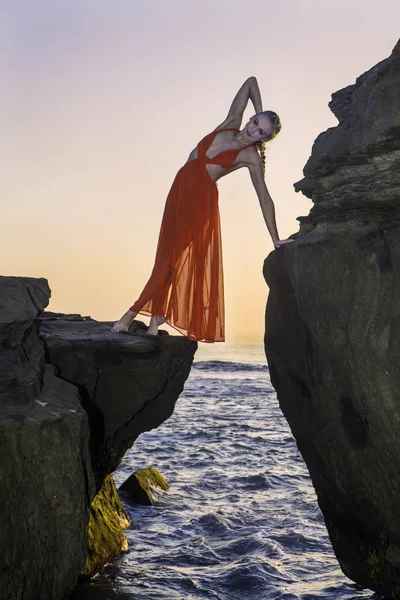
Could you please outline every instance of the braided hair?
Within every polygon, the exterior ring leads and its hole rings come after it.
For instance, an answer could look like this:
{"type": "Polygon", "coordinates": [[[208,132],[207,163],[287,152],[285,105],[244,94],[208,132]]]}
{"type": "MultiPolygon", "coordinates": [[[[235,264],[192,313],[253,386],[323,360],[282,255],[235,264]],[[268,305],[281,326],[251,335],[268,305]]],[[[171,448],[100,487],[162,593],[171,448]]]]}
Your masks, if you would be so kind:
{"type": "Polygon", "coordinates": [[[265,174],[266,154],[266,143],[271,140],[275,138],[281,129],[281,123],[279,117],[275,112],[271,111],[263,111],[265,112],[259,113],[268,117],[271,123],[272,127],[272,131],[270,135],[263,141],[259,141],[256,143],[256,147],[259,153],[262,163],[264,175],[265,174]]]}

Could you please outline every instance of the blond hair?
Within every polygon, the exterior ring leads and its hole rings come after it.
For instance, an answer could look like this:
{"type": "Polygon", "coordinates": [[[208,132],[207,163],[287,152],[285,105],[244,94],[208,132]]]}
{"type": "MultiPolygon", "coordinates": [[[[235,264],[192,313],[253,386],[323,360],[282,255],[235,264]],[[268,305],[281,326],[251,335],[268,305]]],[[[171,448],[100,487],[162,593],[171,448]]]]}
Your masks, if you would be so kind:
{"type": "Polygon", "coordinates": [[[281,129],[281,122],[279,116],[275,112],[271,111],[264,111],[258,114],[260,114],[268,117],[270,121],[272,126],[272,130],[270,135],[264,140],[256,143],[256,147],[259,153],[262,163],[264,175],[265,174],[266,154],[266,143],[272,140],[277,136],[281,129]]]}

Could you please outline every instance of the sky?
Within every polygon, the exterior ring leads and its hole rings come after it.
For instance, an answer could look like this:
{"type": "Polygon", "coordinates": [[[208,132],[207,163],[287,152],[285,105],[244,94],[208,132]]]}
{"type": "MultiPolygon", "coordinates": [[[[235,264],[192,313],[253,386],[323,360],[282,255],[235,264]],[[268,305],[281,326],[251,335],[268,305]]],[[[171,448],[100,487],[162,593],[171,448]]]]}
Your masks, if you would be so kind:
{"type": "MultiPolygon", "coordinates": [[[[151,272],[165,200],[175,175],[199,140],[224,120],[237,90],[250,75],[257,77],[265,110],[276,110],[282,121],[282,132],[267,147],[266,184],[275,204],[278,228],[281,239],[299,230],[296,217],[308,214],[312,202],[294,191],[293,184],[300,179],[316,136],[338,123],[328,106],[332,93],[348,85],[376,63],[389,56],[399,37],[400,7],[398,0],[382,0],[374,4],[359,0],[337,0],[334,4],[321,0],[254,0],[250,3],[233,0],[34,0],[2,0],[0,7],[0,71],[2,92],[0,96],[0,183],[2,202],[0,229],[1,275],[46,277],[53,292],[48,310],[86,315],[109,322],[118,319],[138,297],[151,272]]],[[[263,260],[273,249],[247,169],[240,169],[218,182],[223,244],[227,341],[261,341],[264,333],[264,315],[268,289],[262,275],[263,260]]],[[[243,123],[255,112],[249,101],[243,123]]]]}

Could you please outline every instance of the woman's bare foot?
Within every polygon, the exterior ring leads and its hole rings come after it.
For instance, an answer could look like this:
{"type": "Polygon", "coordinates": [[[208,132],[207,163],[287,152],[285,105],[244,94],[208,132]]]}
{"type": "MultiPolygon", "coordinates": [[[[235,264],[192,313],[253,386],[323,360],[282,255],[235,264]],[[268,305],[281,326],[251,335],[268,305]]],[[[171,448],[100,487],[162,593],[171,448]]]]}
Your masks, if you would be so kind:
{"type": "Polygon", "coordinates": [[[147,335],[158,335],[158,327],[165,322],[165,317],[163,316],[152,316],[150,322],[149,327],[147,333],[147,335]]]}
{"type": "Polygon", "coordinates": [[[121,332],[128,331],[131,324],[137,313],[131,312],[133,311],[128,310],[121,318],[120,320],[119,320],[112,326],[111,331],[116,332],[121,332]]]}

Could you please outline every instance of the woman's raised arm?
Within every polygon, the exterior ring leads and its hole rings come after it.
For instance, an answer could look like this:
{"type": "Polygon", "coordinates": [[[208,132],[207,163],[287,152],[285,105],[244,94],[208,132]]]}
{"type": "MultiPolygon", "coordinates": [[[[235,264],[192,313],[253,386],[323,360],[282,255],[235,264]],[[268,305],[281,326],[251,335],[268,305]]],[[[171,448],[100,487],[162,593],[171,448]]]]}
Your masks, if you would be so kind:
{"type": "Polygon", "coordinates": [[[219,125],[216,129],[221,129],[227,127],[235,127],[240,128],[243,116],[243,114],[249,100],[249,98],[252,102],[256,113],[262,112],[262,104],[260,92],[256,77],[252,76],[245,81],[237,93],[232,103],[225,121],[219,125]]]}

